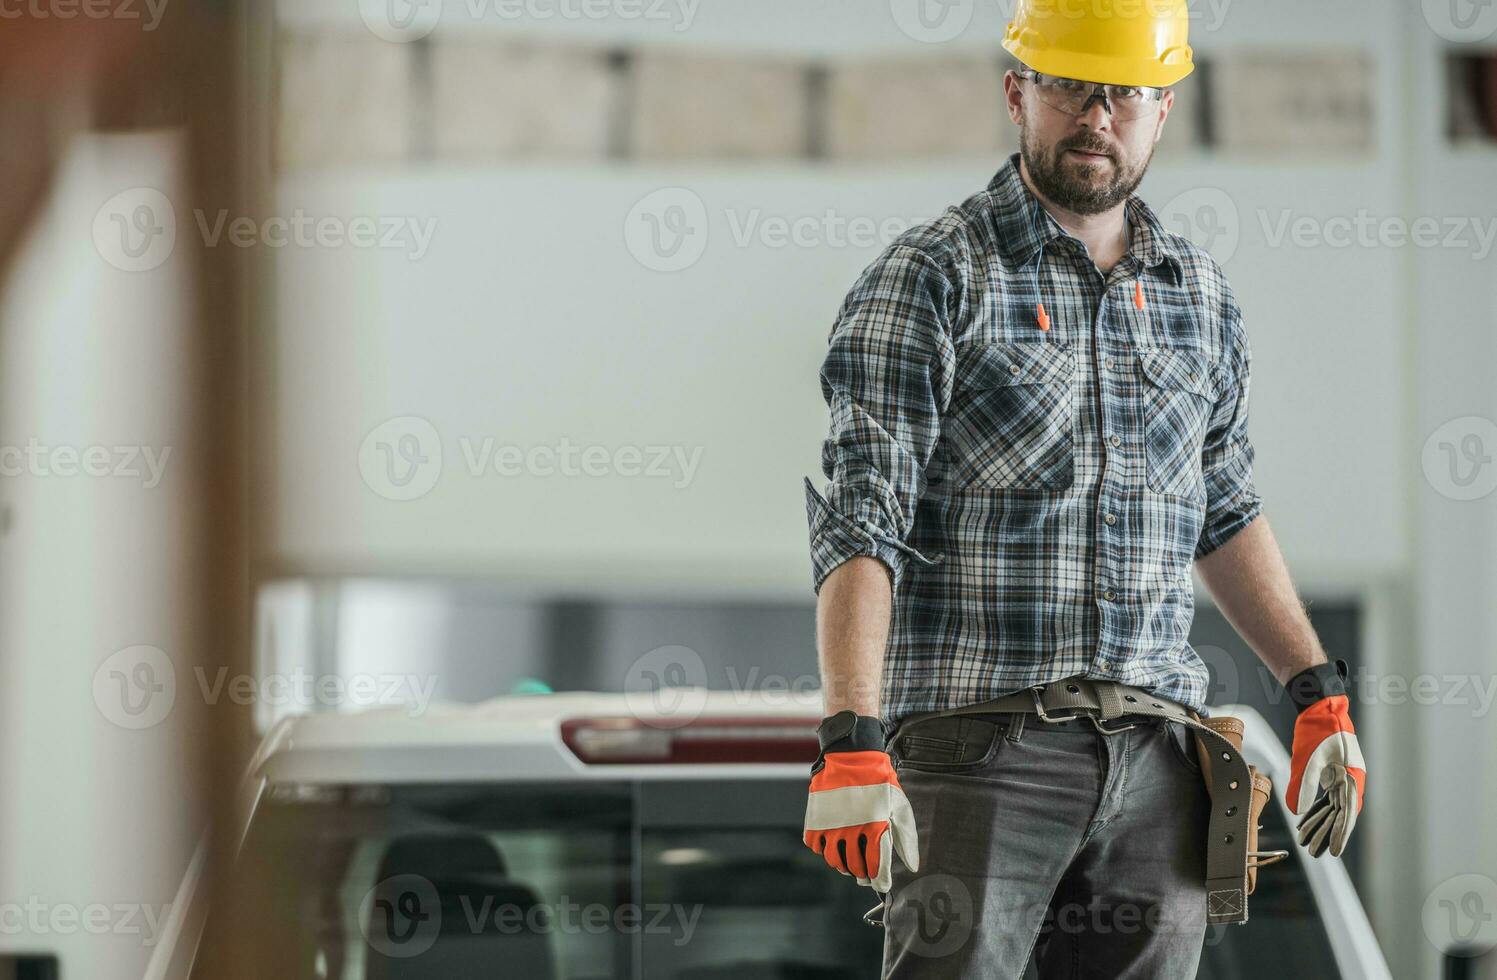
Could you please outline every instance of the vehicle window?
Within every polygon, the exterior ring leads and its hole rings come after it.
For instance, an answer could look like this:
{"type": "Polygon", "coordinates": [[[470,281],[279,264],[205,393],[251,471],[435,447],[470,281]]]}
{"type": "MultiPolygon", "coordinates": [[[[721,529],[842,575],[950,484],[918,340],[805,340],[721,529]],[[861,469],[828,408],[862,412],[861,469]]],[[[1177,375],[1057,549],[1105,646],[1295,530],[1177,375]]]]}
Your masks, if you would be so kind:
{"type": "Polygon", "coordinates": [[[643,835],[645,906],[692,918],[689,935],[678,929],[655,929],[643,934],[642,976],[667,980],[714,980],[731,978],[812,977],[829,980],[876,977],[880,970],[882,932],[861,921],[861,915],[876,903],[871,891],[828,871],[824,863],[801,845],[799,828],[747,828],[703,830],[657,831],[643,835]]]}
{"type": "Polygon", "coordinates": [[[249,836],[236,878],[237,906],[226,914],[213,913],[195,976],[213,977],[213,937],[236,922],[253,924],[252,941],[261,954],[256,975],[277,980],[413,980],[417,978],[473,976],[579,980],[628,976],[631,953],[628,928],[617,929],[611,911],[632,901],[631,787],[589,784],[584,786],[428,787],[346,787],[297,792],[286,790],[262,806],[249,836]]]}
{"type": "MultiPolygon", "coordinates": [[[[684,781],[643,784],[283,788],[264,804],[248,837],[236,884],[235,908],[211,914],[194,977],[213,977],[214,937],[231,924],[253,926],[258,976],[280,980],[400,980],[446,976],[513,977],[540,980],[742,980],[763,977],[863,978],[879,974],[883,933],[861,921],[874,902],[871,891],[832,873],[799,842],[805,785],[797,781],[684,781]]],[[[1218,980],[1270,976],[1339,976],[1304,870],[1294,857],[1260,872],[1249,924],[1209,930],[1198,976],[1218,980]]],[[[1267,808],[1260,840],[1263,849],[1291,848],[1290,831],[1276,807],[1267,808]]]]}

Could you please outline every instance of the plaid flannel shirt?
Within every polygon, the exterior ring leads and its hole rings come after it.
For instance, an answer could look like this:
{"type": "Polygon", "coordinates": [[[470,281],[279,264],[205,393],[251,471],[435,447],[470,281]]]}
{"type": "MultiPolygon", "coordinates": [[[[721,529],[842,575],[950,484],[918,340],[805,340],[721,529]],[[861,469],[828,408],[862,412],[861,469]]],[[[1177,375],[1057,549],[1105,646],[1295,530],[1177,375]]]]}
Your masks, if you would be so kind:
{"type": "Polygon", "coordinates": [[[1066,233],[1023,184],[1015,152],[985,190],[899,237],[861,274],[838,312],[819,377],[831,422],[822,453],[825,495],[805,480],[815,590],[832,570],[853,556],[872,556],[889,567],[895,606],[882,678],[884,719],[891,725],[910,712],[951,709],[1077,674],[1136,685],[1200,709],[1208,687],[1208,670],[1187,639],[1194,612],[1191,565],[1253,521],[1262,508],[1252,477],[1253,448],[1247,433],[1250,352],[1239,309],[1219,264],[1192,242],[1167,231],[1137,195],[1124,205],[1131,239],[1126,256],[1104,277],[1080,240],[1066,233]],[[1052,324],[1041,331],[1035,309],[1042,300],[1052,324]]]}

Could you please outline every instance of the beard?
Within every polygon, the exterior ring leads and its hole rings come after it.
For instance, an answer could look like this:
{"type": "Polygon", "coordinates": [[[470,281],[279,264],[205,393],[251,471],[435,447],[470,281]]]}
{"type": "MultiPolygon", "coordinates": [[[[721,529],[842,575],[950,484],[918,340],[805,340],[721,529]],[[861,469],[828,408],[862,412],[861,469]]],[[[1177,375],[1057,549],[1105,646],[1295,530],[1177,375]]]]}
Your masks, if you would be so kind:
{"type": "Polygon", "coordinates": [[[1153,152],[1152,142],[1146,156],[1133,167],[1118,156],[1118,151],[1103,140],[1082,133],[1047,148],[1039,145],[1028,127],[1023,127],[1020,136],[1022,158],[1037,189],[1057,205],[1073,213],[1087,215],[1105,212],[1127,199],[1141,182],[1153,152]],[[1105,163],[1089,166],[1065,155],[1069,149],[1107,154],[1112,162],[1111,168],[1105,163]]]}

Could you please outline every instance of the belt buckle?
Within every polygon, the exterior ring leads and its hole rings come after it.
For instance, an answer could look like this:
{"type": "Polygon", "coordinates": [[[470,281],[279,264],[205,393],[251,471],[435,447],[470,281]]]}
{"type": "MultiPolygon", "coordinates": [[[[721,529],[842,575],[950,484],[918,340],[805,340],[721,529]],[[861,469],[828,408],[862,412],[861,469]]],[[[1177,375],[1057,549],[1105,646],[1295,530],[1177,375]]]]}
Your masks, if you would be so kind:
{"type": "Polygon", "coordinates": [[[1288,857],[1290,852],[1285,850],[1261,851],[1263,850],[1247,852],[1250,859],[1248,866],[1252,868],[1260,868],[1268,866],[1288,857]]]}
{"type": "Polygon", "coordinates": [[[1113,720],[1127,722],[1116,727],[1106,727],[1103,719],[1095,715],[1088,715],[1090,719],[1100,734],[1111,736],[1122,733],[1137,727],[1141,723],[1137,721],[1127,721],[1125,716],[1113,720]]]}
{"type": "Polygon", "coordinates": [[[1045,688],[1044,684],[1029,689],[1034,702],[1036,713],[1041,720],[1047,722],[1062,722],[1085,716],[1092,717],[1081,709],[1074,709],[1068,714],[1051,714],[1047,712],[1041,698],[1041,693],[1045,688]]]}

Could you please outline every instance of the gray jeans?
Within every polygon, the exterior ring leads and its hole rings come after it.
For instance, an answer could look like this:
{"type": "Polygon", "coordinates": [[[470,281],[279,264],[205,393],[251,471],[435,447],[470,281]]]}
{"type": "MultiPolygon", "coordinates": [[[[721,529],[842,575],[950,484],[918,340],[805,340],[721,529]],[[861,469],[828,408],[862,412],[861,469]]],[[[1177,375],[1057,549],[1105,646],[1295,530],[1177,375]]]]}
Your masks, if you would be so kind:
{"type": "Polygon", "coordinates": [[[1195,976],[1205,936],[1205,837],[1210,803],[1187,728],[1151,719],[1118,734],[1104,736],[1086,719],[1050,724],[1030,714],[933,718],[903,727],[890,748],[919,829],[920,871],[913,874],[896,860],[885,915],[885,978],[1025,978],[1084,978],[1174,980],[1195,976]]]}

